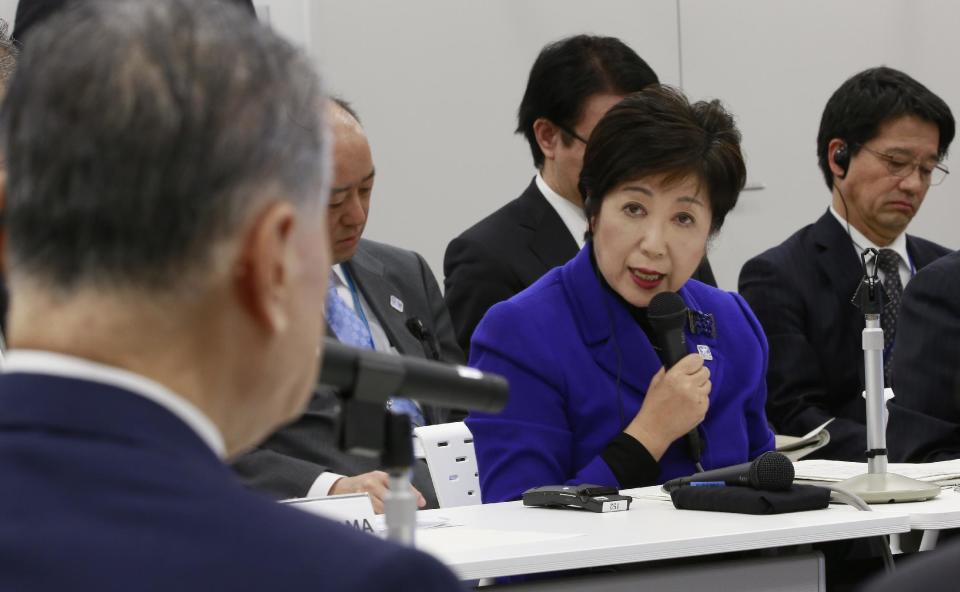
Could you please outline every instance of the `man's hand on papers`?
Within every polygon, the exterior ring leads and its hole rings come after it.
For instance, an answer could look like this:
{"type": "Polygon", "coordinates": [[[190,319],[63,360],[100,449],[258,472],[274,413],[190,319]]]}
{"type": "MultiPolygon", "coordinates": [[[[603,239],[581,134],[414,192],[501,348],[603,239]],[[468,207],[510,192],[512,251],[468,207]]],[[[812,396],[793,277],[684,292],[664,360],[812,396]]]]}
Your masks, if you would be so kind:
{"type": "MultiPolygon", "coordinates": [[[[374,471],[351,477],[343,477],[337,480],[330,489],[330,495],[336,495],[354,493],[368,493],[375,513],[381,515],[384,511],[383,499],[388,490],[388,474],[382,471],[374,471]]],[[[411,485],[411,489],[416,496],[418,509],[426,506],[426,501],[422,494],[411,485]]]]}

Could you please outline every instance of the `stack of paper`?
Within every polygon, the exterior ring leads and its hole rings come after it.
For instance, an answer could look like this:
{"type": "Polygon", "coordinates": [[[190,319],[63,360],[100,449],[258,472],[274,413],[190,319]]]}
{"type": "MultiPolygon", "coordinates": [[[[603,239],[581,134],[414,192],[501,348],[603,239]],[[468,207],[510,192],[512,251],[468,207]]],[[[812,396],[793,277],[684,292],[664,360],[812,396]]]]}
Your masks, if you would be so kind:
{"type": "MultiPolygon", "coordinates": [[[[868,472],[867,463],[823,460],[802,460],[794,463],[796,479],[810,481],[838,482],[868,472]]],[[[960,479],[960,459],[919,464],[907,463],[888,463],[888,472],[928,482],[939,482],[960,479]]]]}
{"type": "Polygon", "coordinates": [[[835,418],[831,419],[811,431],[807,434],[801,437],[781,435],[776,435],[776,450],[784,454],[792,461],[797,461],[829,443],[830,439],[830,435],[826,428],[835,418]]]}

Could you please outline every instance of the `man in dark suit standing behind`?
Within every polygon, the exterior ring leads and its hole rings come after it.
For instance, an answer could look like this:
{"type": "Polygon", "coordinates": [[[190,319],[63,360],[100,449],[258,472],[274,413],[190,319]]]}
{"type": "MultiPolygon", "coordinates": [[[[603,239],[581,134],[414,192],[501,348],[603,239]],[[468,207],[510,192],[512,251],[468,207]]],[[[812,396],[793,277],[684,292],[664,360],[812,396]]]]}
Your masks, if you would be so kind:
{"type": "MultiPolygon", "coordinates": [[[[342,100],[330,100],[328,110],[334,142],[333,183],[327,217],[334,266],[326,306],[329,334],[350,345],[456,363],[463,362],[435,276],[420,254],[362,238],[368,216],[376,173],[367,136],[354,110],[342,100]],[[340,321],[349,318],[357,331],[349,331],[340,321]],[[358,331],[363,336],[358,342],[349,341],[358,331]]],[[[376,512],[382,512],[388,481],[387,473],[377,470],[379,461],[339,451],[336,436],[340,418],[336,392],[321,385],[313,395],[303,416],[277,432],[252,452],[238,459],[233,468],[252,486],[282,498],[311,497],[361,492],[369,494],[376,512]]],[[[409,414],[414,427],[443,422],[442,410],[407,400],[393,400],[395,409],[409,414]]],[[[438,503],[425,461],[416,461],[412,479],[420,507],[436,507],[438,503]]]]}
{"type": "Polygon", "coordinates": [[[941,163],[954,136],[955,124],[949,108],[937,95],[903,72],[880,66],[857,74],[842,84],[829,100],[823,113],[817,140],[819,166],[833,197],[829,209],[818,221],[799,230],[780,245],[746,262],[740,274],[739,289],[764,327],[770,346],[767,415],[779,433],[802,435],[833,417],[830,443],[815,455],[838,460],[864,461],[866,446],[865,404],[862,397],[864,368],[861,338],[865,316],[850,302],[864,273],[860,256],[867,247],[880,251],[878,266],[886,303],[880,318],[885,337],[884,368],[889,373],[902,289],[919,270],[948,252],[947,248],[904,232],[925,198],[928,188],[941,182],[947,174],[941,163]]]}
{"type": "Polygon", "coordinates": [[[0,508],[0,589],[11,590],[381,590],[386,580],[394,590],[451,590],[459,586],[450,572],[427,556],[273,502],[243,487],[221,461],[247,448],[302,411],[315,380],[324,322],[318,304],[326,293],[328,273],[326,147],[319,82],[305,56],[235,7],[216,0],[87,0],[33,30],[3,108],[0,135],[7,160],[12,349],[0,380],[0,508]]]}
{"type": "MultiPolygon", "coordinates": [[[[577,35],[549,44],[541,51],[530,72],[527,87],[519,108],[517,133],[524,135],[529,144],[538,173],[521,195],[455,238],[447,247],[444,260],[445,297],[461,348],[468,353],[471,336],[477,324],[491,306],[524,290],[549,270],[570,261],[583,245],[587,223],[582,208],[583,203],[578,184],[586,142],[600,118],[626,95],[658,82],[657,76],[647,63],[618,38],[577,35]]],[[[713,285],[717,284],[705,258],[693,278],[713,285]]]]}

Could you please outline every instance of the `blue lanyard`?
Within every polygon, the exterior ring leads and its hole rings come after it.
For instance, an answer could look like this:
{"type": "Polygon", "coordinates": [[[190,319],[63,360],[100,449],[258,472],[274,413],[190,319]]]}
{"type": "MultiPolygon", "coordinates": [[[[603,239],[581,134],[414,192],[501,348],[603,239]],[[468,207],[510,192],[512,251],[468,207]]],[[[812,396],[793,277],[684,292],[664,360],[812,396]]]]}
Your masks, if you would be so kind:
{"type": "Polygon", "coordinates": [[[364,312],[359,293],[353,280],[351,275],[346,266],[341,264],[341,269],[353,299],[355,313],[362,321],[367,329],[367,334],[369,341],[370,350],[375,350],[376,348],[373,340],[371,328],[364,312]]]}

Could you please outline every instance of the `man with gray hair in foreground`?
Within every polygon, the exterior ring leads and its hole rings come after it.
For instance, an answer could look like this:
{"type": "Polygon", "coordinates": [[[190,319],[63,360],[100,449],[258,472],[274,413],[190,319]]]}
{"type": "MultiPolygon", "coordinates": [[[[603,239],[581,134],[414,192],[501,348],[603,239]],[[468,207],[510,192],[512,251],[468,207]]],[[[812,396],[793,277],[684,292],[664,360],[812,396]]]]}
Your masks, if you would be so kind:
{"type": "Polygon", "coordinates": [[[0,590],[380,590],[447,590],[459,587],[452,574],[430,557],[274,503],[242,487],[222,461],[248,448],[301,412],[314,384],[324,323],[322,309],[330,266],[325,226],[327,161],[319,83],[302,55],[234,6],[215,0],[90,0],[52,18],[32,32],[3,108],[0,139],[8,160],[9,271],[13,305],[10,317],[10,352],[0,382],[0,503],[0,590]]]}

